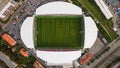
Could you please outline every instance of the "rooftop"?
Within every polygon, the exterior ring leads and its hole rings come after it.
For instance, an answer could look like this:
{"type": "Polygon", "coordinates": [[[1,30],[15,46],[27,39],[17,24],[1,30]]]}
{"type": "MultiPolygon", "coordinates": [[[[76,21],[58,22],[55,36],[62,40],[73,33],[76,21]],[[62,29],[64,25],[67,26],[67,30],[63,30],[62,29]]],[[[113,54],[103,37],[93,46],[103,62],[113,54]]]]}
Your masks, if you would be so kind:
{"type": "Polygon", "coordinates": [[[111,6],[116,7],[119,3],[120,5],[120,1],[118,0],[106,0],[107,3],[111,4],[111,6]]]}
{"type": "Polygon", "coordinates": [[[0,11],[7,5],[10,0],[0,0],[0,11]]]}
{"type": "Polygon", "coordinates": [[[103,1],[104,0],[95,0],[96,3],[100,8],[106,18],[109,19],[112,17],[113,17],[113,16],[108,7],[103,1]]]}
{"type": "Polygon", "coordinates": [[[13,11],[14,7],[15,9],[15,4],[10,0],[3,0],[1,1],[0,2],[1,2],[0,5],[0,18],[4,18],[9,15],[10,12],[13,11]]]}
{"type": "Polygon", "coordinates": [[[81,63],[79,64],[84,64],[90,60],[92,58],[93,54],[89,53],[86,54],[86,55],[81,58],[79,62],[81,63]]]}
{"type": "Polygon", "coordinates": [[[45,68],[36,60],[33,65],[35,68],[45,68]]]}
{"type": "Polygon", "coordinates": [[[16,43],[16,41],[9,35],[5,33],[2,35],[2,38],[7,42],[8,42],[9,45],[14,46],[16,43]]]}
{"type": "Polygon", "coordinates": [[[21,55],[25,56],[23,57],[28,57],[28,53],[22,48],[20,51],[21,55]]]}
{"type": "Polygon", "coordinates": [[[4,61],[6,65],[10,68],[14,68],[18,65],[16,63],[11,60],[8,56],[1,52],[0,53],[0,60],[4,61]]]}

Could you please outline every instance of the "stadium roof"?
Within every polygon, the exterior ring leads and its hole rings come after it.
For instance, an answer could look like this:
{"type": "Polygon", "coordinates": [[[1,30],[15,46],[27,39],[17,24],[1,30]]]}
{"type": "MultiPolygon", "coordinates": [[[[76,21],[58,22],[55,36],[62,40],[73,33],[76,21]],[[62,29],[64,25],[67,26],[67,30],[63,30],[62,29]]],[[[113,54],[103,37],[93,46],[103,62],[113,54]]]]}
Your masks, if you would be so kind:
{"type": "Polygon", "coordinates": [[[24,43],[28,48],[34,48],[33,35],[33,19],[35,18],[31,17],[27,17],[21,27],[20,33],[21,35],[22,40],[24,43]],[[28,25],[29,25],[29,26],[28,27],[28,25]]]}
{"type": "Polygon", "coordinates": [[[91,17],[84,17],[85,29],[85,35],[84,48],[91,48],[95,41],[96,41],[98,30],[95,23],[91,17]]]}
{"type": "Polygon", "coordinates": [[[58,1],[56,2],[51,2],[41,6],[42,7],[37,8],[36,11],[36,15],[47,14],[73,14],[82,15],[82,9],[75,5],[65,2],[58,1]]]}
{"type": "Polygon", "coordinates": [[[46,52],[48,51],[38,51],[37,49],[37,55],[38,57],[43,59],[43,60],[47,61],[47,64],[50,65],[54,64],[57,65],[68,64],[72,64],[72,61],[78,59],[81,55],[81,51],[67,51],[63,52],[51,51],[46,52]]]}
{"type": "MultiPolygon", "coordinates": [[[[51,14],[74,14],[81,15],[82,13],[82,12],[81,8],[78,7],[72,4],[64,2],[59,2],[60,1],[56,2],[52,2],[44,5],[40,7],[36,10],[36,15],[51,14]]],[[[41,51],[37,50],[37,56],[46,61],[50,64],[52,63],[55,64],[64,64],[64,63],[68,64],[72,64],[72,61],[76,59],[81,56],[81,50],[77,51],[71,51],[61,52],[57,51],[59,52],[55,51],[57,52],[51,51],[53,52],[45,51],[41,51]]],[[[28,17],[23,23],[22,27],[21,28],[21,32],[20,30],[21,37],[24,43],[28,48],[33,48],[34,50],[33,32],[33,23],[34,25],[33,21],[34,17],[28,17]]],[[[97,37],[97,29],[95,24],[93,20],[91,19],[93,18],[87,17],[84,18],[85,20],[84,19],[85,23],[85,31],[86,29],[85,33],[86,37],[85,35],[85,41],[84,45],[85,44],[84,48],[90,48],[94,43],[97,37]]]]}

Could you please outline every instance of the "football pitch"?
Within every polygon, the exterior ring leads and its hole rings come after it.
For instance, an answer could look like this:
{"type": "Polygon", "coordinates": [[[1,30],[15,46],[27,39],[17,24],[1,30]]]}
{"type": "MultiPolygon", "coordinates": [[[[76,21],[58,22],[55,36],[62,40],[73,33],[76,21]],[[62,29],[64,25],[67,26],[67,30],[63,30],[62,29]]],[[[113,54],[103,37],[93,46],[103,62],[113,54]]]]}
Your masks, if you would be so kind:
{"type": "Polygon", "coordinates": [[[63,49],[79,49],[83,48],[84,44],[84,26],[83,17],[78,15],[65,15],[67,16],[63,15],[39,15],[35,17],[34,22],[34,41],[35,47],[36,49],[47,48],[63,49]]]}

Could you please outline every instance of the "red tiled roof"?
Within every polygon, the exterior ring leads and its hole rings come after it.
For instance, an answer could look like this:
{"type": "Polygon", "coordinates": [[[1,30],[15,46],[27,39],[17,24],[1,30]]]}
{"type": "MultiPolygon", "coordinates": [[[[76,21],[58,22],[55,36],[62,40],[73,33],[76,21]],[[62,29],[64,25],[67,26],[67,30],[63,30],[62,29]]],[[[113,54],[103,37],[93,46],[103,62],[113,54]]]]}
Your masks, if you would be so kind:
{"type": "Polygon", "coordinates": [[[16,41],[9,35],[5,33],[5,34],[2,35],[2,38],[10,44],[8,45],[14,46],[16,43],[16,41]]]}
{"type": "Polygon", "coordinates": [[[87,54],[81,58],[79,62],[81,63],[79,64],[84,64],[90,60],[92,58],[93,54],[89,53],[87,54]]]}
{"type": "Polygon", "coordinates": [[[33,65],[34,67],[35,68],[45,68],[37,61],[35,61],[33,65]]]}
{"type": "Polygon", "coordinates": [[[23,48],[19,51],[21,52],[19,53],[25,57],[29,56],[28,55],[28,54],[23,48]]]}

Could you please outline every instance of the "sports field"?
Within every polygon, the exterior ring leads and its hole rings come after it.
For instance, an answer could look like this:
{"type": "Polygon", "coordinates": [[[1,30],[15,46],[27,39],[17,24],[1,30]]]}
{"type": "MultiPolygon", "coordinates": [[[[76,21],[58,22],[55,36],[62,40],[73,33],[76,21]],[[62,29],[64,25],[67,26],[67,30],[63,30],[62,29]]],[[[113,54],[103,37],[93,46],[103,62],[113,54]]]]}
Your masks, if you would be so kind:
{"type": "Polygon", "coordinates": [[[83,18],[82,16],[74,15],[67,15],[69,16],[65,15],[67,16],[63,15],[39,15],[35,17],[34,22],[35,23],[34,26],[34,38],[35,48],[39,49],[44,48],[48,48],[63,49],[79,49],[83,48],[84,40],[84,27],[83,18]]]}

